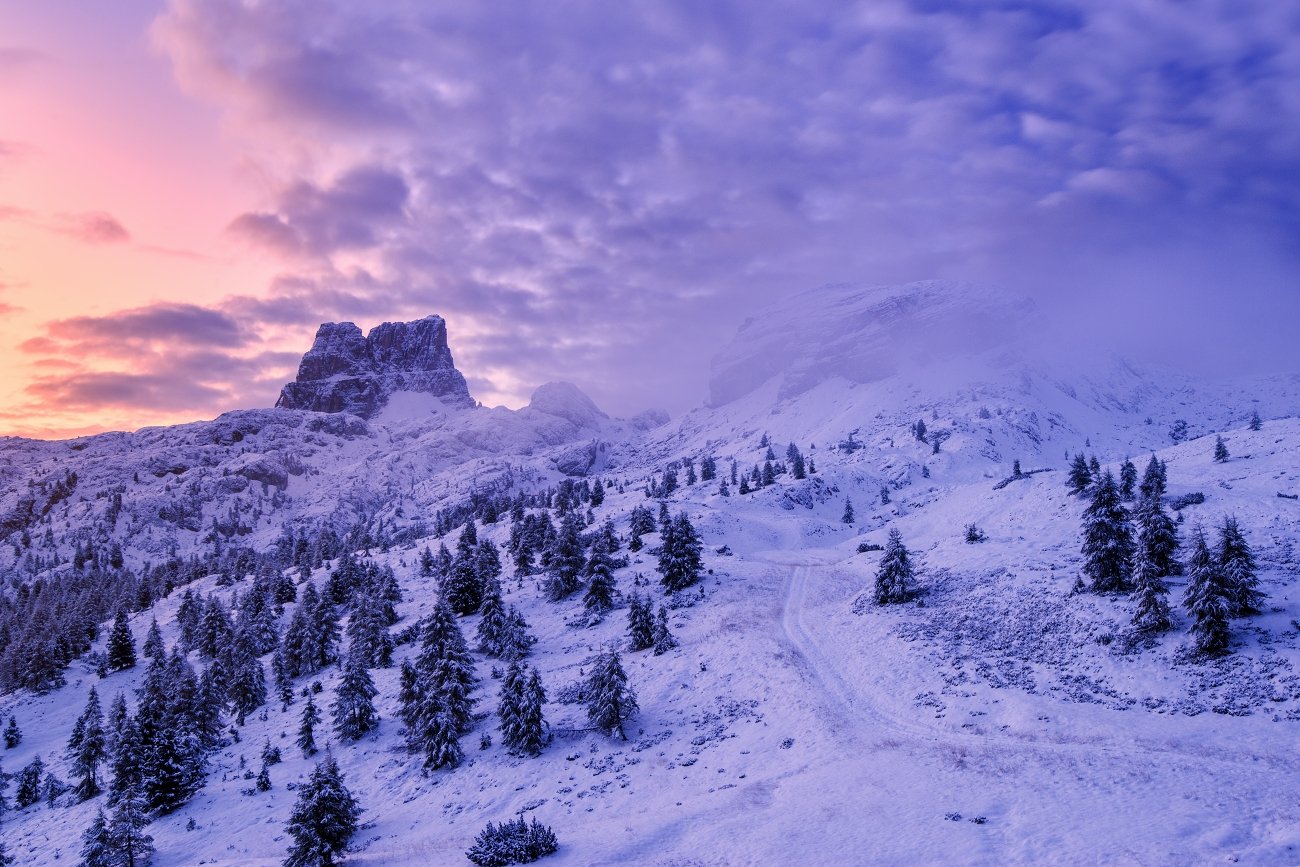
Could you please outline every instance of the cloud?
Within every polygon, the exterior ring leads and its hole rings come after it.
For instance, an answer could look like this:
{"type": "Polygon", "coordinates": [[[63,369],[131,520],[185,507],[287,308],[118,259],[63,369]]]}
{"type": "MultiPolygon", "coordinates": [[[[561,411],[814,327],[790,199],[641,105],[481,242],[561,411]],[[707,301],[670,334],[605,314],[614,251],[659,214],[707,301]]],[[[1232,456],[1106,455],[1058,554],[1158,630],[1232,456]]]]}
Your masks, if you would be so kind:
{"type": "Polygon", "coordinates": [[[87,371],[63,376],[39,377],[25,389],[28,394],[45,405],[65,412],[72,410],[101,410],[105,408],[127,408],[136,410],[167,411],[189,410],[202,411],[230,395],[222,390],[179,377],[159,373],[107,372],[87,371]]]}
{"type": "Polygon", "coordinates": [[[26,352],[47,353],[64,344],[77,354],[90,353],[118,356],[135,354],[143,347],[158,345],[181,348],[195,346],[237,348],[245,346],[251,340],[248,330],[232,317],[214,309],[185,303],[160,303],[154,305],[120,311],[104,316],[82,316],[53,321],[46,326],[46,336],[29,339],[23,346],[26,352]]]}
{"type": "MultiPolygon", "coordinates": [[[[1236,304],[1283,322],[1295,296],[1300,197],[1300,24],[1283,4],[1254,0],[1093,4],[1080,1],[978,4],[945,0],[775,4],[758,16],[743,2],[581,4],[374,3],[172,0],[152,32],[186,90],[217,105],[255,164],[273,180],[270,196],[229,219],[228,234],[283,257],[285,274],[220,306],[246,330],[304,327],[332,317],[372,321],[438,312],[448,316],[459,365],[504,389],[556,378],[575,379],[615,412],[660,402],[678,410],[702,397],[707,357],[749,310],[794,289],[830,280],[900,281],[929,276],[996,279],[1052,301],[1141,295],[1154,310],[1236,286],[1236,304]],[[1225,255],[1208,277],[1205,250],[1225,255]]],[[[1180,311],[1176,330],[1192,337],[1215,327],[1212,316],[1180,311]]],[[[1253,348],[1294,359],[1294,345],[1271,337],[1253,348]]]]}
{"type": "Polygon", "coordinates": [[[45,60],[45,55],[40,51],[24,48],[8,46],[0,46],[0,76],[23,71],[32,66],[45,60]]]}
{"type": "Polygon", "coordinates": [[[124,243],[130,241],[131,235],[121,223],[110,214],[103,212],[87,212],[83,213],[61,215],[55,222],[54,230],[84,243],[98,245],[124,243]]]}

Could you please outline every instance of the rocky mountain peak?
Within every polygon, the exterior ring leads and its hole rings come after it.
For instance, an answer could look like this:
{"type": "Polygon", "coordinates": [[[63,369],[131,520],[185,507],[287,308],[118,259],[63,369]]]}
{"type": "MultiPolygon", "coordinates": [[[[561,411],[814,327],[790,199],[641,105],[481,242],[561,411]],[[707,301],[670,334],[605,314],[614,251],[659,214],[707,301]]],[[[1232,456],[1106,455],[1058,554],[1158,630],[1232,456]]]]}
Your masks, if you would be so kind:
{"type": "Polygon", "coordinates": [[[283,388],[276,407],[324,412],[349,412],[369,419],[382,408],[394,392],[407,391],[432,394],[451,406],[473,406],[464,377],[455,368],[449,346],[445,321],[436,314],[411,322],[386,322],[373,328],[364,338],[360,328],[351,322],[321,324],[310,350],[303,356],[296,380],[283,388]]]}

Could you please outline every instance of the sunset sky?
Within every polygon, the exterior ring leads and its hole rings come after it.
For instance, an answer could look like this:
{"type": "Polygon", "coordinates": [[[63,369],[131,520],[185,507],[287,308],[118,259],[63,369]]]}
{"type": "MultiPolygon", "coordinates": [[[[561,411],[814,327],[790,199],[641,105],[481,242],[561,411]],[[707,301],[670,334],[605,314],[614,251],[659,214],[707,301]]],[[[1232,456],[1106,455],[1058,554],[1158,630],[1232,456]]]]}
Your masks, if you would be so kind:
{"type": "Polygon", "coordinates": [[[1009,284],[1076,318],[1080,334],[1117,338],[1123,348],[1294,372],[1300,365],[1300,6],[1268,0],[1229,2],[650,2],[288,2],[47,0],[0,5],[0,434],[59,436],[211,417],[231,408],[271,405],[321,321],[349,319],[362,326],[438,313],[448,319],[453,354],[479,400],[516,406],[545,380],[572,379],[614,414],[660,405],[678,413],[704,399],[709,357],[755,306],[825,281],[899,282],[938,276],[1009,284]]]}

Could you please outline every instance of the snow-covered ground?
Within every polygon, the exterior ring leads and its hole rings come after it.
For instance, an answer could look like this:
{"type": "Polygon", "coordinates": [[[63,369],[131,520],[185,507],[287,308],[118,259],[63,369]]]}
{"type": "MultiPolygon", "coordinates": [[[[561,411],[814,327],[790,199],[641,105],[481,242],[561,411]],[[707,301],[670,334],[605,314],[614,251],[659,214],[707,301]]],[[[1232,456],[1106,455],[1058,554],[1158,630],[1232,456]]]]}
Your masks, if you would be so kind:
{"type": "MultiPolygon", "coordinates": [[[[818,468],[807,481],[785,476],[756,494],[720,496],[716,482],[679,488],[668,507],[686,511],[704,538],[707,577],[670,612],[678,649],[623,655],[640,707],[625,741],[586,731],[583,706],[560,701],[602,649],[623,643],[626,609],[581,626],[580,602],[547,603],[535,577],[517,581],[508,565],[502,584],[539,639],[532,656],[550,696],[545,712],[556,737],[539,758],[511,758],[498,741],[492,661],[480,660],[479,711],[488,714],[464,740],[466,764],[425,775],[399,735],[396,667],[374,671],[382,723],[375,734],[332,750],[365,812],[349,864],[457,864],[483,824],[524,813],[554,827],[561,849],[544,864],[713,864],[1300,863],[1300,499],[1300,377],[1217,384],[1137,370],[1117,360],[1056,367],[1029,364],[1000,345],[915,359],[900,371],[871,366],[872,352],[836,368],[811,349],[746,392],[735,373],[771,334],[749,325],[754,344],[726,350],[723,400],[676,419],[609,420],[570,385],[544,386],[530,409],[447,409],[431,399],[399,395],[377,419],[254,410],[195,425],[55,443],[7,442],[0,450],[0,507],[7,511],[37,481],[77,469],[81,483],[44,521],[62,537],[102,516],[106,490],[121,487],[126,505],[118,532],[134,564],[174,545],[187,552],[200,534],[157,520],[159,506],[193,497],[203,526],[235,506],[253,522],[246,541],[267,545],[285,522],[319,521],[349,509],[410,527],[488,482],[533,491],[582,468],[624,485],[593,511],[625,532],[645,482],[673,460],[715,455],[722,476],[763,463],[766,432],[779,459],[794,441],[818,468]],[[1235,514],[1259,558],[1267,611],[1233,623],[1233,654],[1216,661],[1194,655],[1181,609],[1175,630],[1152,640],[1131,632],[1132,600],[1078,591],[1081,500],[1066,493],[1067,457],[1083,450],[1113,469],[1128,455],[1142,468],[1151,452],[1168,462],[1170,496],[1202,492],[1206,501],[1180,510],[1182,532],[1235,514]],[[879,607],[868,601],[879,555],[857,547],[881,542],[896,527],[920,565],[920,595],[906,605],[879,607]],[[1226,464],[1211,460],[1218,432],[1232,453],[1226,464]],[[1168,431],[1181,418],[1192,438],[1173,445],[1168,431]],[[1002,485],[1017,458],[1032,475],[1002,485]],[[963,541],[971,522],[988,536],[978,545],[963,541]],[[1257,433],[1244,426],[1253,408],[1266,419],[1257,433]],[[856,506],[855,524],[840,522],[846,497],[856,506]],[[918,418],[932,431],[924,443],[910,432],[918,418]]],[[[302,699],[285,713],[274,700],[213,757],[206,787],[186,806],[152,823],[157,865],[278,865],[289,846],[283,824],[311,765],[293,745],[302,699]],[[266,740],[283,749],[270,792],[249,794],[266,740]]],[[[92,684],[106,705],[139,685],[143,667],[99,678],[81,661],[54,693],[0,696],[0,715],[16,714],[26,738],[0,758],[12,774],[39,753],[59,776],[70,777],[62,751],[92,684]]],[[[0,832],[20,865],[72,864],[100,798],[83,805],[34,806],[5,816],[0,832]]],[[[416,569],[422,540],[372,557],[393,567],[405,593],[398,631],[430,611],[437,588],[416,569]]],[[[653,555],[643,549],[617,577],[624,594],[643,579],[661,601],[653,555]]],[[[171,644],[178,593],[130,620],[138,641],[155,615],[171,644]]],[[[321,672],[322,742],[338,670],[321,672]]],[[[839,318],[820,314],[803,323],[806,342],[839,318]]],[[[478,529],[503,547],[509,521],[478,529]]],[[[192,586],[204,592],[231,593],[208,578],[192,586]]]]}

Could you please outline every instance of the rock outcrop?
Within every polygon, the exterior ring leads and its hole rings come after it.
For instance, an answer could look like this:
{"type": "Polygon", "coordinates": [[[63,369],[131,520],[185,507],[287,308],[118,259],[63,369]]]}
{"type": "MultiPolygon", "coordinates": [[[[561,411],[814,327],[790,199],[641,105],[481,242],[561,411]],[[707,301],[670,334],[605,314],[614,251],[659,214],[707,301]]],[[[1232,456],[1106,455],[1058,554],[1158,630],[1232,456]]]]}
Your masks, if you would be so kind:
{"type": "Polygon", "coordinates": [[[433,314],[421,320],[404,323],[384,323],[372,329],[367,337],[351,322],[321,324],[311,348],[302,359],[296,380],[283,388],[276,407],[332,413],[348,412],[368,419],[380,410],[395,391],[407,391],[431,394],[450,406],[474,406],[464,378],[454,365],[447,338],[446,322],[433,314]]]}

